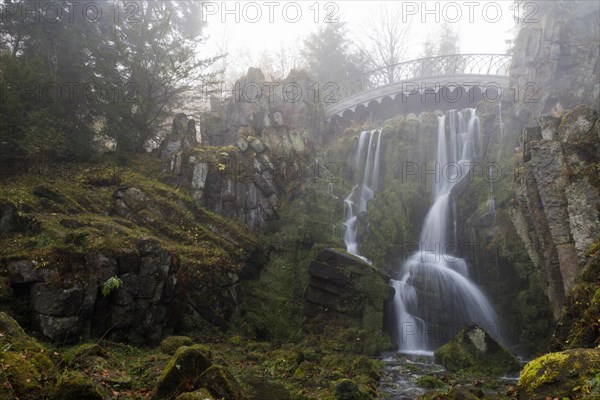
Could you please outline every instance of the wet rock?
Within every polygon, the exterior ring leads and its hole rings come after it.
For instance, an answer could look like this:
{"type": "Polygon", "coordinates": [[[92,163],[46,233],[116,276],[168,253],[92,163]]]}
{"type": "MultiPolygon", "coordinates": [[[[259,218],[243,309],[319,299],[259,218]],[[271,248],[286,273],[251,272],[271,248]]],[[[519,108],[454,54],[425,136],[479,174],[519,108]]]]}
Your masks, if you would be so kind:
{"type": "Polygon", "coordinates": [[[476,325],[467,325],[460,331],[454,339],[437,349],[434,355],[436,361],[450,371],[485,371],[491,374],[499,375],[506,374],[519,370],[519,363],[515,356],[504,349],[499,343],[480,327],[476,325]]]}

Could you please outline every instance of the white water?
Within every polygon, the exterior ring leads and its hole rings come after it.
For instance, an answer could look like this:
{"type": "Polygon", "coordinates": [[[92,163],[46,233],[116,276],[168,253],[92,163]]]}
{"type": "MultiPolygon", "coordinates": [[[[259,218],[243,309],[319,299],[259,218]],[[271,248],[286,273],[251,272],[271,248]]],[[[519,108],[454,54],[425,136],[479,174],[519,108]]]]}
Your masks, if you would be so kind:
{"type": "Polygon", "coordinates": [[[381,130],[374,130],[361,132],[354,160],[354,167],[355,185],[350,193],[344,201],[345,207],[345,222],[344,241],[348,252],[361,258],[369,263],[372,263],[368,259],[360,255],[358,248],[357,227],[358,229],[357,218],[359,214],[366,211],[368,201],[373,199],[378,183],[380,167],[381,143],[381,130]],[[362,177],[360,172],[364,170],[362,177]]]}
{"type": "Polygon", "coordinates": [[[470,109],[468,123],[461,112],[451,111],[449,115],[449,138],[446,137],[445,116],[439,117],[437,158],[438,178],[434,180],[433,193],[433,203],[424,220],[420,240],[420,250],[410,256],[402,266],[399,280],[392,280],[391,284],[396,290],[394,305],[396,315],[399,352],[421,352],[431,350],[429,343],[436,343],[435,337],[444,337],[437,329],[443,329],[439,321],[427,321],[427,316],[417,317],[423,310],[418,303],[422,302],[444,317],[444,322],[459,330],[463,324],[475,322],[500,340],[498,319],[493,308],[485,296],[469,278],[468,267],[464,259],[449,253],[448,248],[456,249],[455,243],[448,239],[450,217],[453,217],[452,233],[456,241],[456,212],[451,212],[452,190],[463,179],[468,179],[470,162],[475,156],[475,141],[479,128],[479,121],[474,109],[470,109]]]}

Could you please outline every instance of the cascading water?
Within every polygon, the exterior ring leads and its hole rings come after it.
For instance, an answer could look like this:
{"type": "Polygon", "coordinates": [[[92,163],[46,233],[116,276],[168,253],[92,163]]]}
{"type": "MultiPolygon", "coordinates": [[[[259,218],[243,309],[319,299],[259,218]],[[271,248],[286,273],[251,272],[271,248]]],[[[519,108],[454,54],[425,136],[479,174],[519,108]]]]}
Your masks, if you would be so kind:
{"type": "Polygon", "coordinates": [[[345,200],[345,225],[344,240],[348,252],[361,258],[370,263],[370,261],[359,254],[357,236],[357,217],[361,212],[365,212],[369,200],[373,198],[378,184],[380,165],[381,141],[381,130],[374,130],[370,131],[364,131],[360,134],[355,156],[354,163],[355,186],[345,200]]]}
{"type": "Polygon", "coordinates": [[[479,128],[479,120],[474,109],[469,109],[468,123],[462,112],[450,111],[449,116],[449,135],[447,139],[445,115],[438,117],[438,133],[437,164],[438,178],[434,180],[433,193],[433,204],[425,217],[420,238],[420,250],[410,256],[402,266],[399,280],[392,280],[391,284],[396,290],[394,304],[400,352],[421,352],[431,350],[432,346],[453,336],[463,324],[475,322],[485,329],[493,336],[500,340],[498,319],[493,308],[485,296],[469,278],[468,267],[464,259],[453,254],[457,248],[456,243],[456,212],[451,212],[453,202],[452,190],[464,179],[468,178],[471,161],[475,156],[475,143],[479,128]],[[450,241],[447,232],[452,228],[454,242],[450,241]],[[451,215],[453,219],[453,226],[449,225],[451,215]]]}

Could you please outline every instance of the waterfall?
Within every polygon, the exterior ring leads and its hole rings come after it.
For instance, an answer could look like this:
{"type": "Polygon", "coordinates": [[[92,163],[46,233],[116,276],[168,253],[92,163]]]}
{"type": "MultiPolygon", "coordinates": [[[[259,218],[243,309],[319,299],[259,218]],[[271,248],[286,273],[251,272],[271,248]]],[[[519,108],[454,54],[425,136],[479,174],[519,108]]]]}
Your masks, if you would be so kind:
{"type": "Polygon", "coordinates": [[[464,259],[452,254],[448,249],[457,250],[456,243],[448,240],[449,227],[453,230],[453,239],[456,240],[456,216],[452,192],[456,185],[469,176],[470,162],[476,155],[475,144],[479,129],[479,120],[474,109],[469,109],[468,123],[463,112],[449,111],[449,138],[446,133],[446,116],[438,117],[438,140],[436,168],[440,175],[433,182],[433,203],[426,216],[422,227],[419,250],[407,258],[400,270],[400,280],[392,280],[391,284],[396,290],[394,304],[400,352],[421,352],[431,350],[433,346],[450,338],[466,323],[475,322],[498,339],[500,326],[495,311],[486,297],[469,278],[468,267],[464,259]],[[453,224],[449,226],[451,216],[453,224]]]}
{"type": "Polygon", "coordinates": [[[370,263],[368,259],[360,255],[358,249],[357,230],[358,226],[357,222],[357,218],[359,214],[366,211],[368,201],[372,199],[377,188],[379,179],[381,148],[381,130],[374,130],[370,131],[363,131],[360,135],[354,159],[354,169],[355,185],[344,201],[345,208],[344,237],[344,241],[348,252],[361,258],[370,263]],[[365,152],[365,143],[367,147],[365,152]]]}

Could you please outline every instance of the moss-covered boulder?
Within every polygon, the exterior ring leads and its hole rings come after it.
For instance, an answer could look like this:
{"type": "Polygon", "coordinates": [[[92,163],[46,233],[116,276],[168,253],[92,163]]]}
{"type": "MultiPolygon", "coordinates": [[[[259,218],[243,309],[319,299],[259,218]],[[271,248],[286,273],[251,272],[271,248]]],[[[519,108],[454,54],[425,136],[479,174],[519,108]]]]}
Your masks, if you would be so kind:
{"type": "Polygon", "coordinates": [[[85,344],[78,345],[66,351],[63,355],[63,360],[67,366],[72,367],[73,365],[83,363],[87,359],[91,357],[107,357],[106,351],[97,343],[83,343],[85,344]]]}
{"type": "Polygon", "coordinates": [[[360,389],[357,383],[349,379],[342,379],[335,384],[334,390],[335,400],[370,400],[371,396],[360,389]]]}
{"type": "Polygon", "coordinates": [[[36,341],[28,336],[14,319],[5,313],[0,311],[0,349],[0,363],[2,367],[3,382],[0,386],[0,398],[18,398],[22,400],[36,400],[44,397],[46,381],[54,371],[54,365],[44,348],[36,341]]]}
{"type": "Polygon", "coordinates": [[[176,400],[216,400],[216,398],[206,389],[203,388],[196,391],[183,393],[176,398],[176,400]]]}
{"type": "Polygon", "coordinates": [[[198,377],[212,365],[210,350],[204,346],[200,345],[185,347],[181,347],[177,350],[164,369],[154,390],[151,398],[156,400],[163,399],[175,399],[180,393],[191,391],[200,387],[198,384],[198,377]]]}
{"type": "Polygon", "coordinates": [[[560,352],[550,353],[529,362],[522,371],[517,387],[518,398],[523,400],[534,399],[554,398],[585,399],[600,398],[600,349],[573,349],[560,352]]]}
{"type": "Polygon", "coordinates": [[[437,349],[434,355],[436,362],[442,365],[447,369],[451,371],[466,371],[499,375],[517,371],[519,368],[519,363],[516,357],[505,349],[485,331],[479,326],[473,324],[464,326],[454,339],[437,349]]]}
{"type": "Polygon", "coordinates": [[[56,385],[51,392],[50,397],[51,400],[102,400],[107,397],[104,396],[99,386],[87,376],[80,372],[74,371],[70,371],[63,374],[58,380],[56,385]]]}
{"type": "Polygon", "coordinates": [[[185,346],[189,346],[193,345],[193,340],[186,336],[169,336],[162,340],[160,347],[162,352],[169,355],[173,355],[180,347],[185,346]]]}
{"type": "Polygon", "coordinates": [[[213,365],[201,374],[199,378],[199,385],[205,388],[217,398],[224,400],[242,400],[245,398],[242,387],[228,370],[218,365],[213,365]]]}

